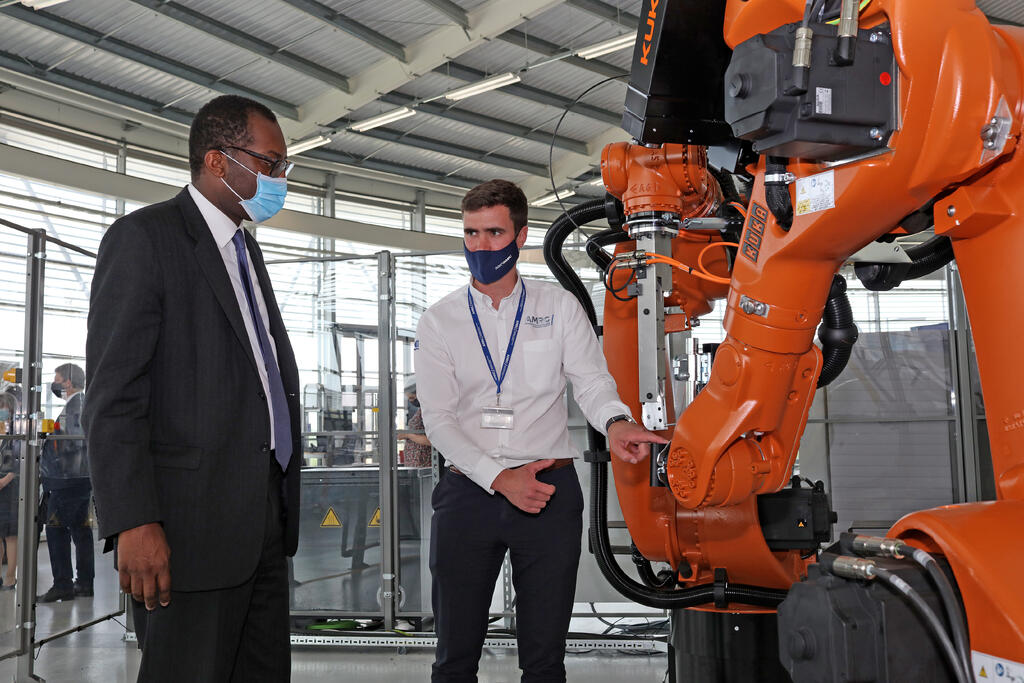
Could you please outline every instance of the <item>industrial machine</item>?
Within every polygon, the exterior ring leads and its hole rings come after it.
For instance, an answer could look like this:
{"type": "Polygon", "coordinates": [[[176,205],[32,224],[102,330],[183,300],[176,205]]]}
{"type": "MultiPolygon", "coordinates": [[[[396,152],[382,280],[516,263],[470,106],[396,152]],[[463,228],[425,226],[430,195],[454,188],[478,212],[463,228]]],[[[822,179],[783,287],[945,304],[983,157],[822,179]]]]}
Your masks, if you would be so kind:
{"type": "Polygon", "coordinates": [[[644,0],[622,125],[635,139],[605,147],[600,160],[607,197],[573,207],[554,223],[544,246],[547,263],[597,323],[587,292],[560,254],[563,241],[578,226],[606,217],[612,227],[591,237],[586,249],[605,276],[604,349],[621,394],[637,420],[672,440],[640,465],[609,458],[599,433],[590,433],[593,480],[590,544],[608,580],[633,601],[673,610],[673,675],[679,681],[925,681],[1024,680],[1024,593],[1016,579],[1024,560],[1020,539],[1024,508],[1024,373],[1016,361],[1017,260],[1024,251],[1024,159],[1017,149],[1024,112],[1024,29],[992,25],[970,0],[644,0]],[[997,500],[925,510],[903,517],[883,539],[845,534],[829,548],[833,518],[823,487],[792,478],[794,461],[815,391],[841,373],[857,337],[839,266],[856,260],[856,275],[869,289],[886,290],[942,267],[955,257],[962,278],[987,409],[997,500]],[[665,350],[665,335],[690,328],[716,299],[725,299],[725,341],[715,349],[710,378],[677,419],[665,350]],[[605,511],[609,459],[642,583],[621,572],[611,555],[605,511]],[[935,236],[907,250],[876,247],[933,227],[935,236]],[[651,562],[668,563],[670,570],[654,572],[651,562]]]}

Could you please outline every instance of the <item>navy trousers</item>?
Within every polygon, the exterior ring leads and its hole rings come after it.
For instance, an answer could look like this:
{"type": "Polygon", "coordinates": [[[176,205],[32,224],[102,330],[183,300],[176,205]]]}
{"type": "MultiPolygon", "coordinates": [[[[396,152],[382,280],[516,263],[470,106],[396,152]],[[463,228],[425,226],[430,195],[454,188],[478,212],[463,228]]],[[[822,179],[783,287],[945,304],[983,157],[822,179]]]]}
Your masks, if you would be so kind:
{"type": "Polygon", "coordinates": [[[510,552],[513,582],[516,593],[517,640],[522,683],[563,683],[566,679],[564,663],[565,644],[573,603],[581,544],[583,499],[574,466],[541,473],[537,479],[557,487],[554,495],[540,514],[528,514],[518,509],[499,494],[490,495],[464,475],[448,472],[434,490],[430,557],[433,608],[438,641],[431,679],[433,683],[475,683],[482,646],[487,633],[489,605],[506,551],[510,552]]]}
{"type": "Polygon", "coordinates": [[[73,587],[76,578],[73,572],[71,547],[73,542],[75,549],[75,568],[77,572],[77,583],[86,588],[92,588],[94,581],[94,539],[91,528],[88,524],[89,507],[91,499],[91,487],[87,479],[70,487],[50,489],[47,505],[46,539],[53,577],[53,587],[70,591],[73,587]]]}

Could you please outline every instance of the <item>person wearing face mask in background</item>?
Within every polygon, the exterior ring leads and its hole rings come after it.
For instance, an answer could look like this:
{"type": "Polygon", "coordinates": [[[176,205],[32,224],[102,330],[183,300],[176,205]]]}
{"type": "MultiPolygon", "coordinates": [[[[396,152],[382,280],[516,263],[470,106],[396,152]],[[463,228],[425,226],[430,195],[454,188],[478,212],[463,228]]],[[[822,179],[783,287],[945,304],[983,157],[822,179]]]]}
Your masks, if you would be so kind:
{"type": "MultiPolygon", "coordinates": [[[[13,440],[0,440],[0,537],[4,542],[6,569],[0,590],[13,590],[15,586],[17,562],[17,537],[19,516],[18,511],[20,457],[22,442],[13,440]]],[[[19,402],[16,396],[7,390],[0,394],[0,435],[14,435],[14,420],[19,410],[19,402]]]]}
{"type": "Polygon", "coordinates": [[[139,680],[196,683],[238,681],[280,682],[291,679],[287,558],[297,549],[301,448],[298,368],[258,243],[240,224],[270,220],[284,205],[290,168],[284,136],[274,114],[262,104],[237,96],[221,96],[205,104],[194,117],[188,138],[192,182],[173,199],[130,213],[109,227],[100,246],[92,287],[87,340],[89,395],[85,416],[100,537],[116,542],[115,555],[122,590],[132,595],[142,653],[139,680]]]}
{"type": "Polygon", "coordinates": [[[434,489],[430,558],[437,649],[432,671],[433,683],[475,681],[495,583],[507,549],[510,553],[515,588],[519,661],[524,683],[565,681],[565,642],[573,602],[581,541],[583,500],[573,461],[579,454],[570,441],[567,424],[566,380],[572,380],[576,401],[591,424],[608,435],[613,455],[633,463],[646,456],[647,444],[667,441],[635,424],[618,395],[598,341],[580,304],[558,284],[520,278],[515,264],[527,237],[527,201],[522,191],[510,181],[492,180],[469,190],[462,202],[465,254],[473,279],[426,310],[418,323],[415,358],[419,400],[428,437],[449,462],[449,472],[434,489]]]}
{"type": "MultiPolygon", "coordinates": [[[[47,545],[54,585],[37,599],[40,604],[93,596],[94,562],[94,540],[89,519],[89,508],[92,491],[89,476],[87,441],[80,439],[46,439],[40,455],[40,475],[46,512],[39,516],[45,523],[47,545]],[[72,571],[71,544],[75,547],[75,575],[72,571]]],[[[68,362],[55,369],[51,390],[54,396],[66,402],[56,421],[55,435],[84,436],[82,417],[85,400],[85,374],[81,366],[68,362]]]]}
{"type": "Polygon", "coordinates": [[[425,434],[420,403],[417,397],[415,381],[406,380],[405,392],[407,400],[406,413],[406,431],[398,431],[398,438],[405,440],[403,452],[403,465],[410,467],[430,467],[432,463],[432,450],[431,443],[425,434]]]}

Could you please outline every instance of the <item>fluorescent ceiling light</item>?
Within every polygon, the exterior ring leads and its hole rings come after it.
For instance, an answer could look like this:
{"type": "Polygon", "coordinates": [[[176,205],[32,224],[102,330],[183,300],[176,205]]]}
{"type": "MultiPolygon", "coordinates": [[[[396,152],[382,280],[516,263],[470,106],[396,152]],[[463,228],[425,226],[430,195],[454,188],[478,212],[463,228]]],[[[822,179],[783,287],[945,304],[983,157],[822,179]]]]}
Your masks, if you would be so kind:
{"type": "Polygon", "coordinates": [[[627,33],[612,39],[600,42],[590,46],[579,49],[575,52],[576,56],[586,59],[591,59],[614,52],[633,46],[636,40],[636,33],[627,33]]]}
{"type": "Polygon", "coordinates": [[[603,177],[599,177],[595,179],[587,182],[586,185],[595,186],[603,186],[604,184],[603,177]]]}
{"type": "Polygon", "coordinates": [[[297,155],[326,144],[331,141],[330,137],[323,135],[320,135],[298,141],[289,145],[287,149],[289,155],[297,155]]]}
{"type": "Polygon", "coordinates": [[[517,73],[507,72],[490,77],[463,87],[455,89],[444,94],[444,98],[452,100],[461,100],[479,94],[500,88],[520,81],[521,79],[517,73]]]}
{"type": "Polygon", "coordinates": [[[405,107],[401,107],[376,116],[351,124],[350,128],[355,131],[361,132],[375,128],[416,114],[415,110],[405,107]]]}
{"type": "Polygon", "coordinates": [[[563,199],[563,200],[576,194],[573,190],[565,190],[558,193],[552,193],[541,197],[531,202],[531,205],[539,207],[555,202],[559,199],[563,199]]]}
{"type": "Polygon", "coordinates": [[[65,2],[67,0],[21,0],[21,3],[35,10],[41,9],[65,2]]]}

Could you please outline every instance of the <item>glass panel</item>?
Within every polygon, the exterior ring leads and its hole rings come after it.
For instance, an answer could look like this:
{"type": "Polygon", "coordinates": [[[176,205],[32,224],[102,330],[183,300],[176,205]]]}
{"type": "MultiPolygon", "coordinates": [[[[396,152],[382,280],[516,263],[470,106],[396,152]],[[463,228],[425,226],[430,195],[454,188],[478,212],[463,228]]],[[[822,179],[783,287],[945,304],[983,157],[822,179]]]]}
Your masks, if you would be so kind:
{"type": "Polygon", "coordinates": [[[88,466],[88,453],[81,418],[88,391],[84,369],[85,346],[88,299],[93,270],[89,259],[51,243],[47,247],[43,332],[42,410],[46,417],[55,420],[54,433],[44,441],[40,459],[40,480],[43,499],[40,505],[40,519],[44,523],[37,558],[37,582],[38,594],[36,639],[40,639],[75,627],[119,610],[121,593],[110,555],[102,555],[103,543],[95,534],[95,512],[88,466]],[[52,383],[59,381],[60,396],[52,389],[52,383]]]}
{"type": "MultiPolygon", "coordinates": [[[[26,258],[29,236],[0,225],[0,410],[5,412],[0,418],[0,520],[0,553],[3,585],[0,591],[0,657],[17,649],[16,635],[15,592],[6,588],[13,586],[16,579],[17,549],[17,535],[21,455],[24,451],[24,443],[15,437],[23,425],[21,401],[21,385],[10,382],[3,378],[6,371],[23,366],[22,350],[24,343],[24,310],[26,274],[26,258]]],[[[8,220],[8,212],[0,208],[0,215],[8,220]]]]}
{"type": "Polygon", "coordinates": [[[844,531],[849,528],[883,530],[908,512],[954,503],[951,465],[954,423],[951,419],[938,421],[881,423],[875,422],[832,424],[829,428],[829,445],[833,506],[839,517],[836,528],[844,531]]]}
{"type": "Polygon", "coordinates": [[[116,169],[116,154],[101,151],[82,145],[71,143],[65,140],[57,140],[43,134],[4,124],[0,124],[0,143],[55,157],[112,171],[116,169]]]}
{"type": "Polygon", "coordinates": [[[953,416],[951,400],[953,384],[950,362],[948,329],[919,328],[914,330],[887,332],[861,332],[847,368],[828,388],[828,416],[833,419],[848,417],[860,418],[869,417],[887,419],[953,416]]]}

